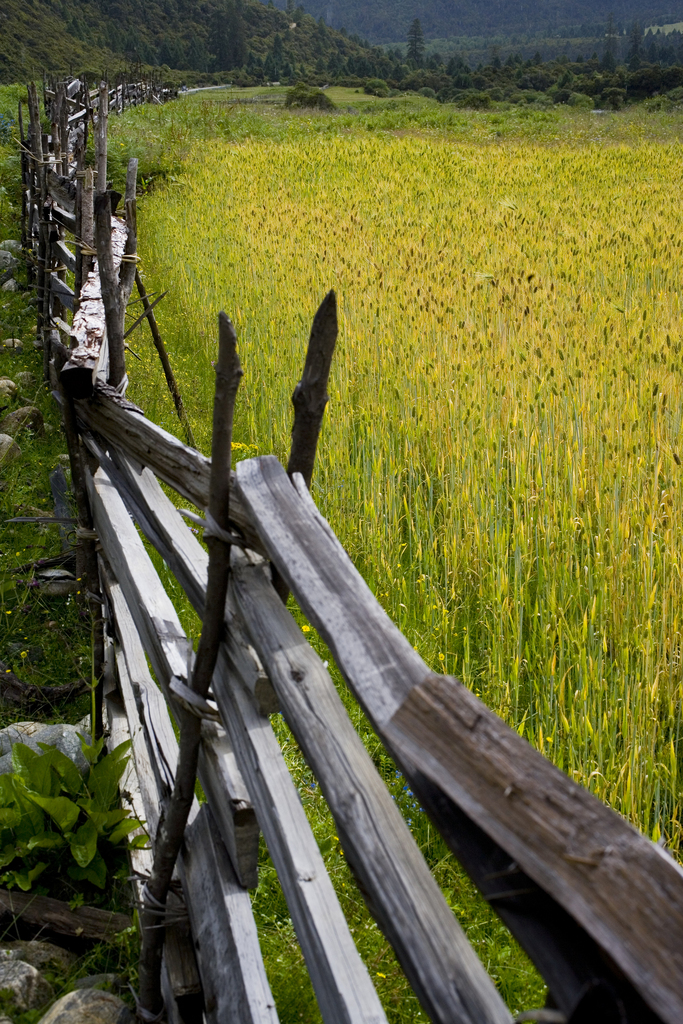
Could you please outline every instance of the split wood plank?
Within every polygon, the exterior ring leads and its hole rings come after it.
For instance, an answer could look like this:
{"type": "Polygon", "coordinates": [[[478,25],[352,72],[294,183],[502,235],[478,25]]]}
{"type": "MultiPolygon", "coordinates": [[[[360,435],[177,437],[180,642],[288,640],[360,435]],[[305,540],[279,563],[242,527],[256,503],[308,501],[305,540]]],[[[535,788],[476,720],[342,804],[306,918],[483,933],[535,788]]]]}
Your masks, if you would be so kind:
{"type": "Polygon", "coordinates": [[[76,268],[76,261],[74,256],[64,241],[59,240],[53,244],[53,253],[64,265],[68,271],[74,273],[76,268]]]}
{"type": "Polygon", "coordinates": [[[75,215],[67,211],[56,205],[52,205],[51,211],[52,219],[62,226],[72,234],[76,234],[76,220],[75,215]]]}
{"type": "MultiPolygon", "coordinates": [[[[106,640],[105,657],[105,699],[109,728],[108,746],[110,750],[125,742],[131,742],[131,753],[119,785],[122,805],[130,810],[131,815],[148,826],[136,830],[131,836],[144,835],[151,840],[157,833],[149,831],[148,808],[152,816],[158,816],[162,798],[155,785],[137,708],[133,702],[132,717],[128,719],[132,689],[123,651],[119,645],[116,651],[111,640],[106,640]],[[133,742],[132,732],[137,734],[137,743],[133,742]],[[128,703],[123,696],[127,691],[129,695],[128,703]],[[116,674],[120,683],[116,687],[116,674]],[[140,777],[145,781],[141,786],[140,777]]],[[[166,928],[163,970],[167,973],[167,988],[173,1003],[167,1007],[173,1018],[197,1019],[203,1008],[202,986],[187,915],[183,920],[181,914],[179,919],[166,928]]],[[[128,853],[133,875],[133,885],[138,905],[142,902],[142,887],[145,878],[149,877],[154,862],[151,841],[144,848],[130,848],[128,853]]],[[[172,892],[168,904],[173,910],[183,906],[179,897],[172,892]]],[[[111,583],[109,598],[111,607],[111,589],[115,588],[120,592],[119,584],[111,583]]]]}
{"type": "Polygon", "coordinates": [[[249,634],[277,690],[286,719],[315,774],[331,810],[348,859],[371,910],[394,949],[430,1020],[444,1022],[509,1022],[512,1018],[442,895],[401,814],[355,730],[328,672],[279,598],[271,582],[268,567],[259,557],[233,549],[232,587],[249,634]]]}
{"type": "MultiPolygon", "coordinates": [[[[78,415],[82,422],[143,466],[149,466],[155,474],[203,511],[208,507],[210,460],[149,420],[143,414],[124,407],[98,390],[89,402],[79,402],[77,406],[78,415]]],[[[231,491],[230,506],[230,521],[243,535],[250,548],[263,553],[262,545],[236,494],[231,491]]]]}
{"type": "Polygon", "coordinates": [[[15,920],[24,925],[30,930],[52,933],[70,938],[97,941],[112,941],[116,935],[132,926],[132,920],[127,915],[105,911],[90,907],[81,907],[71,910],[67,903],[52,898],[31,893],[25,893],[0,889],[0,919],[4,922],[15,920]]]}
{"type": "MultiPolygon", "coordinates": [[[[259,715],[250,696],[234,676],[223,644],[214,681],[214,693],[267,843],[280,878],[324,1020],[330,1024],[381,1024],[386,1018],[367,971],[358,954],[294,784],[290,776],[268,718],[259,715]]],[[[90,494],[96,528],[106,555],[119,581],[158,679],[167,685],[172,675],[186,680],[188,644],[175,613],[120,497],[101,467],[90,481],[90,494]]]]}
{"type": "MultiPolygon", "coordinates": [[[[204,610],[208,563],[207,553],[164,493],[152,472],[114,449],[113,454],[116,461],[114,470],[117,474],[114,480],[144,533],[162,555],[185,591],[197,614],[201,616],[204,610]]],[[[230,648],[232,660],[237,664],[240,677],[255,701],[260,714],[269,715],[279,711],[279,703],[271,683],[252,645],[240,630],[230,630],[226,639],[230,648]]]]}
{"type": "MultiPolygon", "coordinates": [[[[261,959],[256,928],[248,894],[236,879],[221,839],[214,831],[209,834],[205,808],[200,808],[195,801],[186,838],[178,864],[195,941],[208,1020],[217,1024],[277,1024],[277,1016],[261,959]]],[[[137,757],[138,777],[145,781],[141,786],[150,834],[155,835],[162,804],[173,784],[178,751],[177,742],[166,703],[150,675],[142,643],[122,588],[117,581],[107,579],[107,593],[112,606],[123,659],[119,660],[119,678],[126,711],[134,721],[141,721],[142,729],[134,728],[131,736],[137,757]]],[[[137,533],[125,516],[136,537],[137,533]]]]}
{"type": "MultiPolygon", "coordinates": [[[[74,398],[83,398],[92,395],[96,376],[107,368],[103,365],[107,359],[105,314],[98,265],[95,259],[81,290],[78,310],[74,315],[71,333],[75,343],[67,362],[61,372],[61,381],[68,394],[74,398]]],[[[126,245],[127,229],[125,222],[117,217],[111,217],[112,230],[111,239],[115,272],[120,265],[126,245]]]]}
{"type": "MultiPolygon", "coordinates": [[[[347,854],[374,913],[395,948],[403,966],[431,1019],[439,1021],[510,1021],[509,1014],[443,898],[402,817],[358,737],[329,676],[272,587],[265,564],[256,554],[249,558],[233,548],[232,592],[248,632],[277,688],[285,716],[321,784],[336,821],[347,854]]],[[[206,585],[206,553],[185,525],[151,473],[121,458],[118,465],[125,471],[126,484],[134,490],[134,506],[139,521],[170,567],[201,609],[206,585]]],[[[235,637],[233,617],[228,636],[235,637]]]]}
{"type": "MultiPolygon", "coordinates": [[[[118,583],[109,583],[108,593],[114,609],[117,627],[135,685],[134,689],[127,682],[127,673],[120,672],[121,688],[129,719],[138,714],[136,691],[145,718],[146,730],[141,724],[131,731],[135,750],[140,747],[138,758],[141,763],[145,759],[158,767],[153,780],[145,767],[140,773],[141,785],[147,787],[151,804],[147,811],[150,835],[156,836],[160,804],[170,793],[175,773],[178,752],[177,743],[164,698],[150,676],[140,638],[118,583]],[[146,743],[153,744],[153,754],[146,754],[146,743]]],[[[259,834],[257,820],[243,780],[238,770],[231,745],[223,730],[211,723],[204,723],[202,756],[211,763],[202,765],[200,777],[207,796],[214,808],[214,814],[221,826],[221,834],[231,856],[239,882],[245,888],[255,888],[258,878],[257,866],[259,834]]]]}
{"type": "Polygon", "coordinates": [[[665,853],[588,792],[565,776],[456,680],[434,675],[381,608],[298,477],[296,489],[274,456],[242,461],[236,468],[239,490],[272,560],[306,614],[329,645],[340,669],[384,741],[406,768],[421,771],[515,860],[517,864],[573,917],[617,964],[650,1007],[670,1024],[683,1019],[683,994],[677,980],[683,975],[683,870],[665,853]]]}
{"type": "Polygon", "coordinates": [[[73,312],[74,307],[74,291],[66,283],[60,280],[56,273],[50,274],[50,286],[52,294],[67,308],[73,312]]]}

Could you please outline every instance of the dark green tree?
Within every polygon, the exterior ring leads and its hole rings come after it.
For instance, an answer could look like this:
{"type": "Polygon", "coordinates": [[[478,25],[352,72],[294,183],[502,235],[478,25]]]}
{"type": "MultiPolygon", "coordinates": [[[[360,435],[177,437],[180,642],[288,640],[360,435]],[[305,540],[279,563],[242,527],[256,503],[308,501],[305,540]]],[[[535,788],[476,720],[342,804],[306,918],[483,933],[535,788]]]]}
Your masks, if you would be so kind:
{"type": "Polygon", "coordinates": [[[419,66],[422,62],[424,56],[425,48],[424,38],[419,18],[415,18],[410,26],[407,37],[407,59],[419,66]]]}
{"type": "Polygon", "coordinates": [[[230,0],[225,0],[215,12],[212,23],[210,38],[210,49],[214,55],[215,71],[227,71],[244,66],[247,55],[246,32],[240,4],[230,0]]]}
{"type": "Polygon", "coordinates": [[[616,45],[617,31],[615,27],[613,14],[610,12],[606,25],[604,50],[601,65],[606,71],[613,71],[616,67],[616,45]]]}
{"type": "Polygon", "coordinates": [[[640,66],[642,58],[642,41],[643,35],[640,23],[636,21],[633,24],[629,37],[629,46],[627,54],[628,66],[631,71],[637,70],[640,66]]]}

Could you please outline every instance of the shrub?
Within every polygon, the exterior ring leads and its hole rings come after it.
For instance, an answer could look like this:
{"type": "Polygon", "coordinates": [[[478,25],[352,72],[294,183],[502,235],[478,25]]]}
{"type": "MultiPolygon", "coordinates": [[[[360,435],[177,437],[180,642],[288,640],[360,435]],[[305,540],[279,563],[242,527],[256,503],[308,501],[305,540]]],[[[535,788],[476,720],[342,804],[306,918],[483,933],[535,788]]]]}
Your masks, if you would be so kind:
{"type": "Polygon", "coordinates": [[[592,109],[594,105],[593,98],[585,94],[572,92],[567,101],[569,106],[585,109],[592,109]]]}
{"type": "Polygon", "coordinates": [[[436,94],[433,88],[427,87],[423,87],[418,90],[420,96],[432,99],[436,99],[436,94]]]}
{"type": "Polygon", "coordinates": [[[492,101],[488,93],[469,90],[460,95],[455,101],[455,106],[462,108],[466,108],[478,110],[490,108],[492,101]]]}
{"type": "Polygon", "coordinates": [[[364,86],[364,91],[366,94],[381,97],[385,97],[389,95],[389,88],[386,82],[382,79],[374,78],[367,81],[364,86]]]}
{"type": "Polygon", "coordinates": [[[602,106],[607,109],[620,110],[624,105],[626,94],[626,90],[614,87],[604,91],[601,98],[602,106]]]}
{"type": "MultiPolygon", "coordinates": [[[[90,765],[87,780],[83,778],[73,761],[55,747],[38,743],[45,753],[40,754],[21,742],[13,745],[12,762],[16,772],[0,775],[0,869],[6,869],[0,876],[0,883],[28,891],[40,876],[57,881],[65,875],[73,881],[90,883],[103,890],[108,877],[125,864],[126,837],[141,824],[119,807],[118,783],[126,766],[129,741],[120,745],[107,755],[100,757],[103,741],[99,740],[91,746],[81,738],[83,752],[90,765]]],[[[140,846],[147,841],[142,835],[133,840],[131,845],[140,846]]]]}
{"type": "Polygon", "coordinates": [[[323,110],[328,110],[335,109],[335,105],[330,99],[322,90],[306,85],[305,83],[299,82],[292,88],[287,91],[285,103],[286,107],[305,108],[315,108],[323,110]]]}

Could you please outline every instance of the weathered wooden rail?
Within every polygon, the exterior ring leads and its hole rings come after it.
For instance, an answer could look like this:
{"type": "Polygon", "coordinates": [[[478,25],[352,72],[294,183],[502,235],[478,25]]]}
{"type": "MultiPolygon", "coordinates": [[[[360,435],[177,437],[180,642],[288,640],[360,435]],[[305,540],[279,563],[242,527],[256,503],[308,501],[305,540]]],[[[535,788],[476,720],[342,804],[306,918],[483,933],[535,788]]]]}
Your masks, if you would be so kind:
{"type": "MultiPolygon", "coordinates": [[[[432,877],[416,843],[352,725],[328,672],[280,598],[288,590],[330,648],[344,679],[446,841],[549,984],[550,1004],[527,1019],[584,1024],[679,1024],[683,1019],[683,871],[673,859],[550,763],[455,679],[433,673],[381,608],[307,491],[336,331],[336,306],[330,293],[314,321],[304,375],[295,393],[294,449],[287,472],[273,456],[244,460],[230,477],[230,517],[234,538],[224,632],[209,700],[193,704],[203,718],[199,775],[207,802],[193,806],[177,871],[177,887],[166,924],[164,1000],[170,1021],[275,1022],[277,1014],[264,969],[248,892],[256,883],[260,831],[275,864],[325,1024],[382,1022],[385,1012],[355,945],[268,717],[280,709],[321,786],[358,885],[429,1018],[442,1024],[504,1024],[512,1018],[432,877]]],[[[115,313],[98,297],[122,285],[113,252],[129,249],[134,225],[129,206],[125,224],[108,213],[96,223],[101,236],[83,252],[91,262],[73,295],[73,323],[66,322],[65,292],[51,287],[39,321],[48,371],[64,413],[84,538],[97,547],[97,582],[113,639],[103,644],[104,690],[111,741],[131,737],[133,757],[122,795],[145,822],[152,846],[174,782],[178,753],[172,718],[192,704],[191,680],[194,652],[140,535],[162,555],[200,616],[204,609],[209,557],[158,480],[203,511],[208,507],[210,461],[149,420],[123,396],[125,381],[113,387],[107,341],[115,313]],[[97,329],[83,342],[77,325],[97,301],[97,329]]],[[[59,223],[82,224],[90,185],[85,185],[59,223]]],[[[150,871],[151,852],[132,852],[138,887],[150,871]]],[[[69,272],[69,250],[60,237],[51,246],[69,272]]]]}

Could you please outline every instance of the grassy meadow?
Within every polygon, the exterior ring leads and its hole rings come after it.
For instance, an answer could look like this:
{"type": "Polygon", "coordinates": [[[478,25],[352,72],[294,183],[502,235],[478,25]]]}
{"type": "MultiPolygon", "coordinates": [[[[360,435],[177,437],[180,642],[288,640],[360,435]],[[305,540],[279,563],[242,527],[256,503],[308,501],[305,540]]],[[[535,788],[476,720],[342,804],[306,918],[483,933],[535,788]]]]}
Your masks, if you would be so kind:
{"type": "MultiPolygon", "coordinates": [[[[224,308],[236,322],[244,371],[236,423],[237,456],[288,452],[292,390],[301,370],[311,319],[326,290],[334,286],[340,305],[340,333],[313,487],[313,496],[383,605],[434,670],[455,674],[545,755],[675,855],[681,856],[682,755],[683,491],[681,277],[683,269],[681,118],[633,112],[603,117],[573,111],[476,114],[417,100],[408,108],[355,96],[356,113],[308,115],[207,99],[200,94],[160,111],[135,111],[112,127],[113,148],[123,156],[156,150],[164,179],[139,204],[140,249],[147,290],[169,289],[157,313],[199,445],[209,452],[217,312],[224,308]]],[[[406,815],[448,898],[514,1012],[543,1004],[543,983],[446,852],[350,698],[345,697],[358,728],[406,815]]],[[[417,1020],[422,1014],[381,934],[373,926],[343,859],[328,811],[285,725],[274,721],[345,909],[392,1021],[417,1020]]],[[[253,899],[281,1020],[318,1019],[284,902],[264,851],[261,884],[253,899]]],[[[181,434],[147,333],[129,338],[142,363],[132,360],[130,396],[167,428],[181,434]]],[[[301,618],[302,625],[324,655],[323,645],[301,618]]]]}

